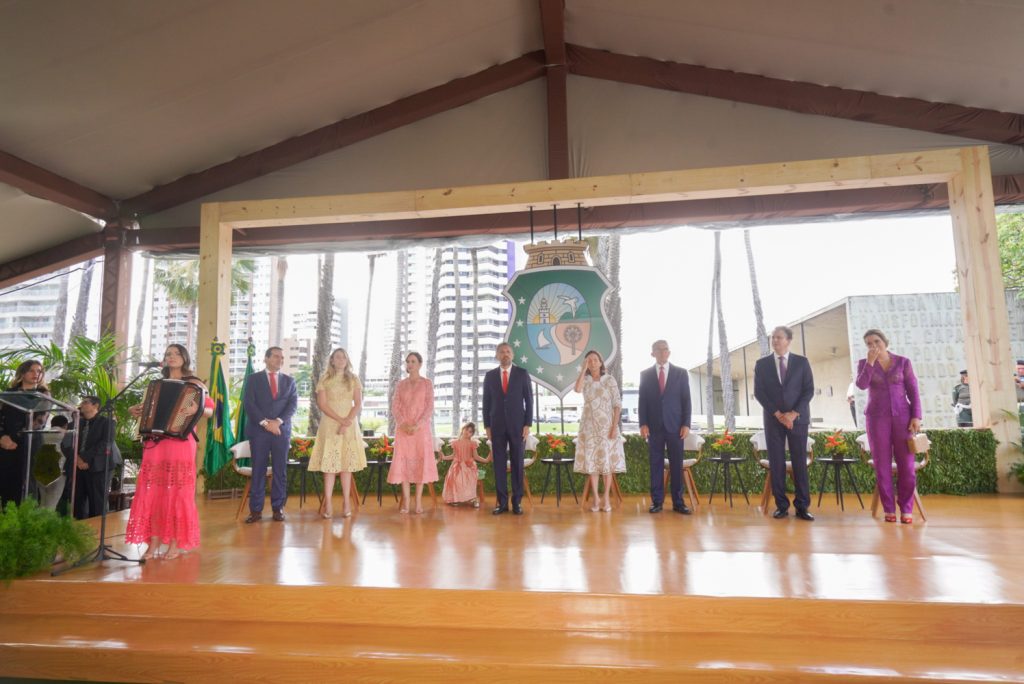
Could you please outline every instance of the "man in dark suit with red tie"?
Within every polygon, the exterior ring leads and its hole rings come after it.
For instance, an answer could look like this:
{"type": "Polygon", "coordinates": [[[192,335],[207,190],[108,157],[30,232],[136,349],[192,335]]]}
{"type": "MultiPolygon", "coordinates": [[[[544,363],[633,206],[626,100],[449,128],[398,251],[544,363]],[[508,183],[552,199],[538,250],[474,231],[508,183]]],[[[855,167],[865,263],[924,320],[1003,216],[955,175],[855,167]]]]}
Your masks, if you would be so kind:
{"type": "Polygon", "coordinates": [[[269,461],[272,471],[271,502],[274,520],[279,522],[285,519],[283,510],[287,496],[286,474],[287,458],[290,447],[291,419],[297,407],[297,394],[295,382],[290,376],[280,372],[284,362],[283,350],[279,347],[270,347],[265,354],[265,372],[251,374],[246,382],[243,400],[247,416],[246,437],[249,441],[252,461],[252,479],[250,493],[250,513],[245,523],[254,523],[261,520],[265,497],[266,469],[269,461]]]}
{"type": "Polygon", "coordinates": [[[669,364],[670,348],[665,339],[653,342],[651,355],[656,362],[654,366],[642,372],[639,391],[638,408],[641,437],[648,442],[649,452],[651,505],[648,512],[653,513],[662,512],[664,495],[664,459],[667,451],[669,461],[671,493],[673,512],[690,515],[690,509],[685,505],[682,492],[682,467],[685,437],[689,434],[691,422],[691,401],[688,374],[684,369],[669,364]]]}
{"type": "Polygon", "coordinates": [[[763,408],[764,430],[771,476],[772,490],[777,509],[772,516],[777,519],[787,518],[790,503],[786,491],[786,443],[788,442],[795,492],[793,503],[798,518],[809,521],[815,520],[808,510],[810,503],[809,480],[806,458],[810,414],[809,405],[814,393],[813,375],[807,358],[789,352],[793,334],[791,328],[780,326],[773,330],[771,340],[773,353],[758,360],[755,365],[754,378],[754,395],[763,408]]]}
{"type": "Polygon", "coordinates": [[[513,365],[513,349],[506,341],[497,346],[496,354],[499,366],[486,373],[484,381],[482,413],[488,439],[492,449],[498,503],[491,513],[498,515],[508,512],[508,488],[506,471],[509,463],[512,477],[512,512],[516,515],[522,515],[521,502],[523,491],[525,441],[532,425],[533,405],[529,373],[524,369],[513,365]]]}

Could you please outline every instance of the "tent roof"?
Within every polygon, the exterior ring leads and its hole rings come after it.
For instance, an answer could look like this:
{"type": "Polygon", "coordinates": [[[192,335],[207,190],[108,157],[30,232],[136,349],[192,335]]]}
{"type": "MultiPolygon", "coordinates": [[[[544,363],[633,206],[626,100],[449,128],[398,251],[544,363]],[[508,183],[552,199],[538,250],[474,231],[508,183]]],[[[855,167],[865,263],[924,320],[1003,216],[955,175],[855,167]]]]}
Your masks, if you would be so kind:
{"type": "Polygon", "coordinates": [[[995,174],[1024,175],[1024,40],[1024,4],[1017,0],[859,0],[778,0],[769,4],[755,0],[564,0],[470,0],[182,0],[127,3],[116,0],[6,0],[0,4],[0,182],[0,230],[10,238],[0,245],[0,265],[95,234],[101,226],[92,219],[137,218],[144,229],[197,225],[199,201],[224,196],[261,197],[523,180],[547,177],[551,169],[551,83],[567,103],[565,145],[570,175],[835,156],[982,143],[992,144],[995,174]],[[865,93],[936,103],[918,130],[908,130],[898,117],[879,117],[865,93]],[[697,66],[695,92],[679,92],[688,74],[661,75],[658,62],[697,66]],[[829,87],[783,94],[786,81],[829,87]],[[750,88],[727,72],[766,77],[750,88]],[[833,99],[839,88],[864,92],[851,100],[833,99]]]}

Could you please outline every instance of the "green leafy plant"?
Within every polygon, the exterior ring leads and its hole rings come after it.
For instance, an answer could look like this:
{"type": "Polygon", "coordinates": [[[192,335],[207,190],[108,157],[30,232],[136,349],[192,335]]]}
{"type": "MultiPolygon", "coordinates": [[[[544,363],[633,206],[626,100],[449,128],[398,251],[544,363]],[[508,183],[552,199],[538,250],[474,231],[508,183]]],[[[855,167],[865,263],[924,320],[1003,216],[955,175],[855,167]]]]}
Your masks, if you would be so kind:
{"type": "Polygon", "coordinates": [[[823,454],[830,458],[839,458],[846,457],[850,452],[850,445],[840,428],[829,435],[825,436],[822,449],[823,454]]]}
{"type": "Polygon", "coordinates": [[[66,561],[74,561],[92,549],[97,542],[94,531],[85,523],[62,516],[51,510],[39,508],[34,500],[30,499],[17,505],[10,501],[0,515],[0,579],[7,581],[39,572],[48,568],[59,551],[66,561]]]}
{"type": "Polygon", "coordinates": [[[711,435],[705,442],[709,450],[715,453],[734,453],[736,450],[736,437],[727,428],[722,435],[711,435]]]}

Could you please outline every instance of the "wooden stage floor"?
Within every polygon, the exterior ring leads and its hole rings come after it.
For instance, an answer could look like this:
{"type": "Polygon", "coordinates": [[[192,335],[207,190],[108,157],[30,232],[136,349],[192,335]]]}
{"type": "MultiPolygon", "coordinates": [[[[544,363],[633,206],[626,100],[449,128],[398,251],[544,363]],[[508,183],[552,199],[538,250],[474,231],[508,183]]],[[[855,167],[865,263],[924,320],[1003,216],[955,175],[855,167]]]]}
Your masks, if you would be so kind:
{"type": "MultiPolygon", "coordinates": [[[[593,513],[574,505],[571,497],[526,507],[524,516],[491,516],[489,508],[430,506],[424,515],[402,515],[389,497],[380,508],[372,498],[352,518],[324,521],[317,514],[315,496],[301,510],[293,497],[286,522],[236,523],[237,500],[201,502],[202,547],[176,560],[155,560],[142,566],[112,561],[52,578],[43,575],[0,588],[0,676],[75,677],[76,644],[133,643],[142,656],[127,657],[123,646],[94,654],[110,681],[209,680],[224,667],[246,679],[246,667],[223,660],[238,645],[203,648],[197,635],[222,622],[261,638],[288,632],[290,639],[262,651],[260,678],[296,682],[294,664],[301,651],[327,670],[308,670],[308,679],[446,681],[454,677],[494,681],[529,677],[581,682],[599,671],[632,672],[648,681],[774,681],[898,681],[939,678],[948,681],[1024,681],[1024,496],[926,497],[928,523],[886,524],[849,499],[844,513],[830,501],[812,509],[817,521],[773,520],[740,499],[732,509],[719,498],[687,517],[669,512],[650,516],[644,497],[629,497],[611,513],[593,513]],[[365,640],[355,651],[327,644],[314,648],[297,636],[315,625],[365,640]],[[475,644],[493,643],[491,632],[504,642],[529,644],[536,656],[504,656],[475,644]],[[75,610],[111,625],[65,635],[75,610]],[[168,633],[153,622],[181,630],[168,647],[144,643],[168,633]],[[380,657],[375,629],[391,655],[380,657]],[[171,653],[195,652],[193,665],[171,653]],[[467,635],[458,649],[451,642],[462,629],[467,635]]],[[[122,544],[127,511],[108,518],[108,539],[115,549],[135,556],[137,548],[122,544]]]]}

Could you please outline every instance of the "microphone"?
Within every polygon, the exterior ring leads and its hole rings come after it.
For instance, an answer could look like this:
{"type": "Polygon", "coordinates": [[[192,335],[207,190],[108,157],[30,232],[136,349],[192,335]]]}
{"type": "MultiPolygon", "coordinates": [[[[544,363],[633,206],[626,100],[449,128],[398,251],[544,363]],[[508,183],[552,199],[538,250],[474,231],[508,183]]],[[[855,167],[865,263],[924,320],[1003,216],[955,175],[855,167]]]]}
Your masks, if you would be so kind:
{"type": "Polygon", "coordinates": [[[149,361],[138,364],[140,368],[151,369],[159,368],[163,366],[163,361],[149,361]]]}

